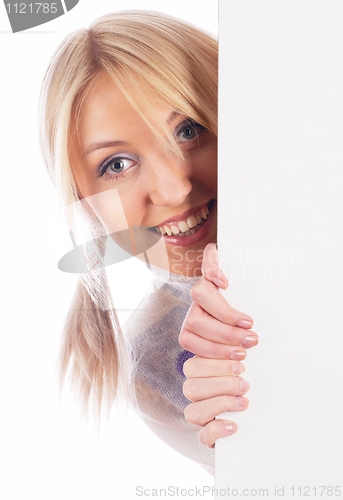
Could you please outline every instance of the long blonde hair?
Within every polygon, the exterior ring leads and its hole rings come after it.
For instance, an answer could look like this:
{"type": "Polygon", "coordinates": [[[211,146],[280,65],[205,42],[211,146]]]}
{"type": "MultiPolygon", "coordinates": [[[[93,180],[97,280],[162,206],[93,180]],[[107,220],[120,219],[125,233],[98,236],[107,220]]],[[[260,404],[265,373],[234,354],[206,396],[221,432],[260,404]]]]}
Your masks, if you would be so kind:
{"type": "MultiPolygon", "coordinates": [[[[158,137],[167,144],[176,154],[180,154],[178,147],[166,124],[162,123],[152,104],[149,108],[149,119],[146,112],[146,102],[157,97],[172,105],[174,109],[198,122],[215,134],[217,133],[217,42],[212,36],[182,21],[160,13],[147,11],[127,11],[107,15],[95,21],[88,30],[80,30],[68,36],[62,43],[54,55],[46,73],[42,87],[40,111],[41,125],[41,140],[43,156],[51,177],[62,197],[65,208],[79,199],[78,193],[69,160],[69,148],[77,133],[78,118],[88,94],[101,75],[107,73],[158,137]]],[[[64,342],[61,355],[61,367],[62,379],[70,370],[72,384],[81,398],[86,409],[91,405],[98,416],[104,403],[111,408],[118,389],[122,388],[125,393],[129,392],[130,382],[128,355],[118,320],[111,300],[104,268],[81,274],[73,302],[66,322],[64,342]]],[[[99,220],[88,219],[94,239],[106,233],[99,220]]],[[[99,260],[103,257],[104,249],[100,243],[97,248],[99,260]]]]}

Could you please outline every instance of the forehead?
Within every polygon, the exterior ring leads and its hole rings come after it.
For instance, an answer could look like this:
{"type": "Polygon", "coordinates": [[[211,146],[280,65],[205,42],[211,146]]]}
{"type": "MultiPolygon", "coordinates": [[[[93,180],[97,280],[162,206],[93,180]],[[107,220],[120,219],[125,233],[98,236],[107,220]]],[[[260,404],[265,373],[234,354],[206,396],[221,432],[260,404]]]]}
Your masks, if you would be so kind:
{"type": "Polygon", "coordinates": [[[173,111],[173,107],[152,94],[148,96],[142,94],[141,89],[133,87],[129,94],[133,96],[134,104],[132,104],[117,85],[112,80],[109,75],[102,75],[95,83],[87,95],[78,119],[78,130],[82,135],[92,133],[96,133],[96,129],[105,125],[106,122],[117,122],[119,126],[123,127],[128,126],[141,126],[144,121],[142,115],[146,117],[150,123],[154,123],[155,119],[159,121],[167,121],[173,111]]]}

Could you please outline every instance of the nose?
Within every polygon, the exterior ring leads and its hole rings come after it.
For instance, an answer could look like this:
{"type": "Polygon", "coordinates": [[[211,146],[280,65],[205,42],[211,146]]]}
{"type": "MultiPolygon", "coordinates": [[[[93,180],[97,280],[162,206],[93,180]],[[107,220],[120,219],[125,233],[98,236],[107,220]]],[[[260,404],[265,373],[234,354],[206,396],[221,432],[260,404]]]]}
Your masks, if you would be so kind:
{"type": "Polygon", "coordinates": [[[154,205],[162,207],[180,206],[192,190],[193,186],[190,177],[190,172],[186,162],[173,155],[159,155],[151,165],[149,169],[148,189],[150,199],[154,205]]]}

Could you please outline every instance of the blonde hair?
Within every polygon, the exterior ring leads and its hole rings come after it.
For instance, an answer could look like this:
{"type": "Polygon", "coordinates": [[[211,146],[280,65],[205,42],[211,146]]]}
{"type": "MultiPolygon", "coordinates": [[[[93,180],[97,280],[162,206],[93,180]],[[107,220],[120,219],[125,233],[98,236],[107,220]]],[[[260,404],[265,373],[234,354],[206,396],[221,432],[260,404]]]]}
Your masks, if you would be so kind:
{"type": "MultiPolygon", "coordinates": [[[[147,11],[127,11],[107,15],[95,21],[88,30],[80,30],[68,36],[62,43],[54,55],[46,73],[42,87],[40,112],[41,122],[41,140],[43,156],[51,177],[62,197],[65,207],[79,199],[69,160],[69,148],[77,133],[77,125],[82,107],[90,91],[101,75],[108,74],[158,137],[163,141],[177,154],[181,154],[170,130],[155,111],[153,102],[157,99],[167,102],[177,111],[193,119],[215,134],[217,133],[217,42],[212,36],[180,20],[160,13],[147,11]]],[[[128,355],[117,317],[111,299],[104,269],[97,269],[81,275],[65,328],[65,336],[61,358],[62,380],[69,369],[73,385],[82,399],[85,409],[91,404],[98,415],[104,403],[111,407],[119,387],[128,393],[130,384],[128,355]]],[[[89,219],[94,240],[106,233],[99,220],[89,219]]],[[[99,260],[103,257],[104,250],[99,243],[97,250],[99,260]]]]}

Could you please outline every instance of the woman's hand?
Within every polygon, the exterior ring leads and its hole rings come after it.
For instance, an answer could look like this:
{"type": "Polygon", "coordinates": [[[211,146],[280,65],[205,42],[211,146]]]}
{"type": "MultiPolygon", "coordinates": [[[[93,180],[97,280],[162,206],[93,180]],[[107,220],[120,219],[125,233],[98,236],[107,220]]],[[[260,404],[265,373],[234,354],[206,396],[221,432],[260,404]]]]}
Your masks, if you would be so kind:
{"type": "Polygon", "coordinates": [[[241,362],[246,356],[246,349],[258,344],[258,336],[250,330],[253,324],[252,318],[232,308],[217,288],[227,288],[229,282],[218,266],[218,255],[215,244],[210,244],[205,248],[202,266],[202,277],[191,290],[191,295],[193,302],[184,321],[179,338],[179,342],[182,347],[195,354],[193,358],[188,359],[184,365],[184,372],[187,378],[184,384],[184,395],[193,402],[185,408],[185,417],[188,422],[202,427],[199,433],[200,442],[212,448],[218,438],[233,434],[237,429],[237,424],[233,422],[214,418],[219,414],[229,411],[239,411],[244,410],[248,407],[249,401],[244,395],[249,389],[249,384],[239,376],[245,369],[241,362]]]}

